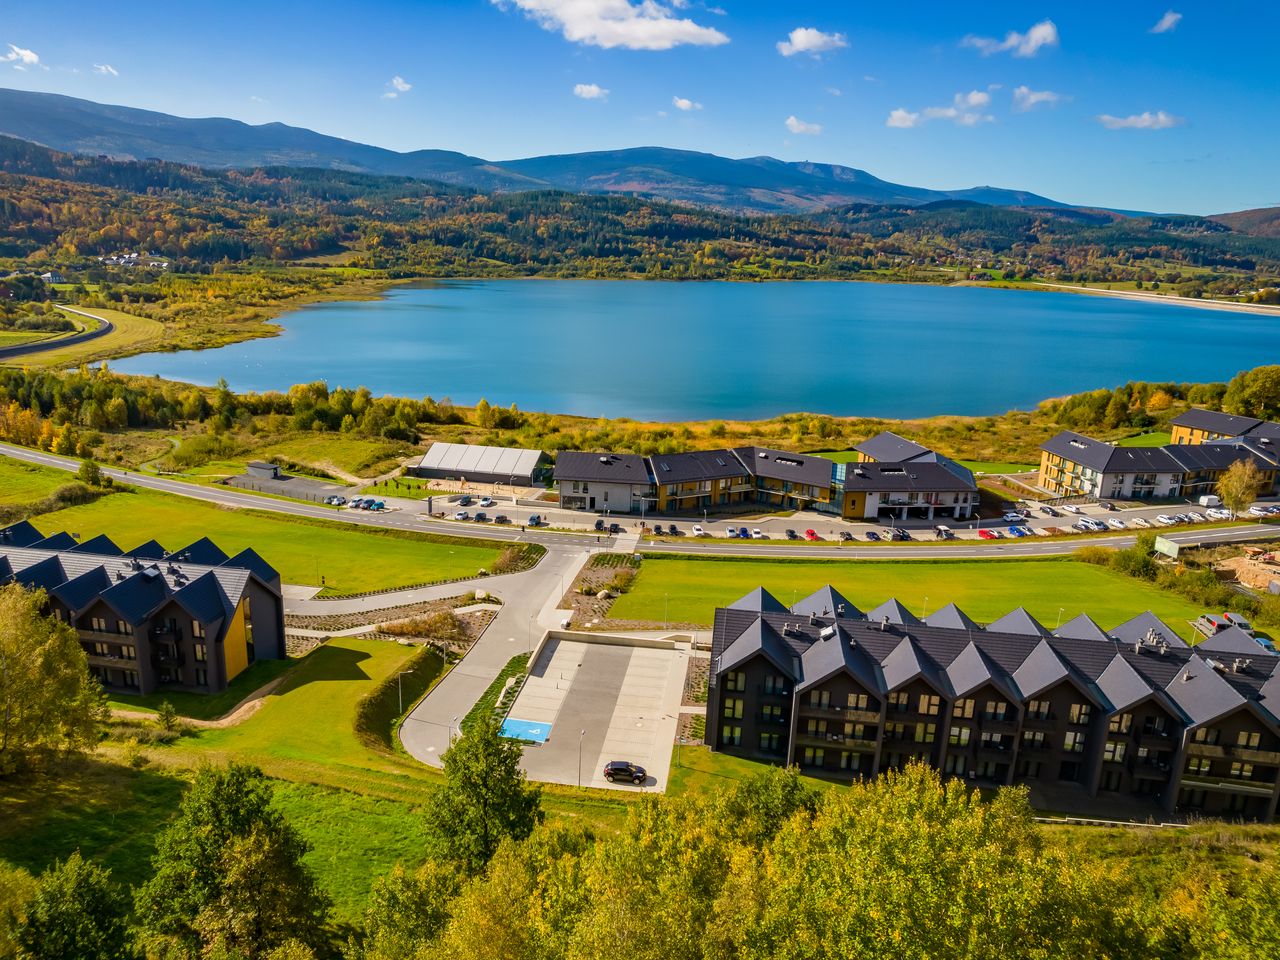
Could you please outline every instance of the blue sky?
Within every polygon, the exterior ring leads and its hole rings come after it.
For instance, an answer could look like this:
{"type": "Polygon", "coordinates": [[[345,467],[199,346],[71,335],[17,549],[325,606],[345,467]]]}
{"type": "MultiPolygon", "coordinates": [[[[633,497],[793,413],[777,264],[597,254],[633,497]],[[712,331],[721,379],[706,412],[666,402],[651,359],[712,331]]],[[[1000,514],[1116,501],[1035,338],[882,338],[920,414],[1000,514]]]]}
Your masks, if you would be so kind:
{"type": "Polygon", "coordinates": [[[363,0],[357,5],[326,0],[147,6],[45,0],[8,6],[0,20],[0,84],[194,116],[227,116],[253,123],[279,121],[399,150],[439,147],[494,159],[645,145],[846,164],[897,182],[946,189],[988,184],[1027,189],[1060,200],[1135,209],[1211,213],[1280,203],[1280,131],[1275,122],[1280,99],[1274,40],[1280,28],[1280,4],[1231,2],[985,3],[744,2],[740,0],[363,0]]]}

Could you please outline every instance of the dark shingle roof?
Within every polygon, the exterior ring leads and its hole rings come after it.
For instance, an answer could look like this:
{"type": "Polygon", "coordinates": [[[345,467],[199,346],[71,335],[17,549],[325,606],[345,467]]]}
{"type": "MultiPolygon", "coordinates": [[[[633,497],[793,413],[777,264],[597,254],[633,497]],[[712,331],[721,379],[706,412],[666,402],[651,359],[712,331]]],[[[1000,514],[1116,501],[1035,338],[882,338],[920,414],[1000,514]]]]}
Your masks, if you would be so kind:
{"type": "Polygon", "coordinates": [[[149,559],[156,560],[164,558],[168,553],[165,549],[156,539],[151,539],[127,552],[128,555],[142,559],[149,559]]]}
{"type": "Polygon", "coordinates": [[[1022,607],[1019,607],[988,625],[988,629],[994,632],[1012,633],[1029,636],[1048,637],[1052,634],[1022,607]]]}
{"type": "Polygon", "coordinates": [[[173,594],[173,598],[192,614],[193,618],[207,624],[230,615],[234,610],[235,604],[223,594],[218,580],[210,570],[179,589],[173,594]]]}
{"type": "Polygon", "coordinates": [[[1055,632],[1055,636],[1108,642],[1112,640],[1111,636],[1086,614],[1082,614],[1064,624],[1055,632]]]}
{"type": "Polygon", "coordinates": [[[34,543],[29,546],[42,549],[60,551],[70,550],[77,545],[76,539],[66,532],[62,531],[34,543]]]}
{"type": "Polygon", "coordinates": [[[1172,419],[1173,424],[1190,428],[1206,430],[1226,436],[1237,436],[1244,435],[1264,422],[1255,418],[1234,415],[1198,408],[1193,408],[1172,419]]]}
{"type": "Polygon", "coordinates": [[[50,594],[60,600],[70,610],[78,614],[89,606],[98,595],[114,584],[104,567],[98,566],[84,573],[67,580],[49,590],[50,594]]]}
{"type": "MultiPolygon", "coordinates": [[[[1145,679],[1134,669],[1124,657],[1117,653],[1096,680],[1096,684],[1115,711],[1122,711],[1151,696],[1155,692],[1145,679]]],[[[1161,697],[1167,708],[1169,704],[1161,697]]]]}
{"type": "Polygon", "coordinates": [[[764,656],[789,678],[795,680],[799,676],[798,659],[774,627],[758,618],[726,648],[720,658],[719,670],[731,670],[759,654],[764,656]]]}
{"type": "Polygon", "coordinates": [[[1166,692],[1188,718],[1196,725],[1207,723],[1239,708],[1247,702],[1240,693],[1211,667],[1204,659],[1192,655],[1165,688],[1166,692]]]}
{"type": "Polygon", "coordinates": [[[732,451],[752,476],[793,482],[800,484],[829,488],[832,483],[833,462],[824,458],[758,447],[751,446],[736,448],[732,451]]]}
{"type": "Polygon", "coordinates": [[[278,588],[281,581],[280,574],[255,551],[251,548],[247,548],[219,565],[246,569],[251,571],[262,581],[270,586],[278,588]]]}
{"type": "Polygon", "coordinates": [[[1276,656],[1267,651],[1248,633],[1236,626],[1231,626],[1202,641],[1195,649],[1199,651],[1211,651],[1216,653],[1237,654],[1248,656],[1276,656]]]}
{"type": "Polygon", "coordinates": [[[998,689],[1008,698],[1014,701],[1019,699],[1013,689],[1011,679],[1003,669],[977,646],[975,642],[971,641],[946,668],[946,674],[956,697],[963,697],[990,683],[998,689]]]}
{"type": "Polygon", "coordinates": [[[923,623],[895,598],[891,598],[865,614],[869,622],[881,623],[887,618],[889,623],[901,626],[905,625],[910,626],[919,625],[923,623]]]}
{"type": "Polygon", "coordinates": [[[569,480],[611,482],[646,486],[652,483],[646,458],[637,455],[629,454],[590,453],[575,451],[561,451],[557,456],[553,477],[558,481],[569,480]]]}
{"type": "Polygon", "coordinates": [[[954,603],[950,603],[924,618],[924,622],[929,626],[970,631],[978,631],[982,629],[980,625],[966,614],[954,603]]]}
{"type": "Polygon", "coordinates": [[[1023,662],[1013,673],[1013,678],[1024,698],[1029,698],[1055,685],[1070,676],[1070,668],[1047,641],[1042,640],[1030,653],[1023,662]]]}
{"type": "Polygon", "coordinates": [[[730,450],[713,450],[672,454],[654,455],[649,458],[652,474],[658,483],[672,483],[744,477],[748,472],[736,455],[730,450]]]}
{"type": "Polygon", "coordinates": [[[227,554],[207,537],[203,537],[181,549],[173,552],[171,558],[186,563],[215,566],[223,563],[229,559],[227,554]]]}
{"type": "Polygon", "coordinates": [[[1172,459],[1187,471],[1208,470],[1222,470],[1241,460],[1250,460],[1262,470],[1274,469],[1276,450],[1265,454],[1248,442],[1231,441],[1217,441],[1201,444],[1168,445],[1162,448],[1172,459]]]}
{"type": "Polygon", "coordinates": [[[45,538],[28,520],[22,520],[0,529],[0,545],[15,546],[29,546],[45,538]]]}
{"type": "Polygon", "coordinates": [[[792,605],[791,611],[802,616],[834,617],[844,619],[862,619],[865,615],[855,605],[832,587],[828,585],[792,605]]]}
{"type": "Polygon", "coordinates": [[[830,628],[831,633],[810,645],[801,656],[803,679],[797,688],[802,691],[822,682],[841,671],[847,672],[868,692],[880,694],[886,691],[885,680],[879,664],[860,647],[850,641],[848,633],[837,624],[830,628]]]}
{"type": "Polygon", "coordinates": [[[886,690],[892,691],[919,677],[924,679],[941,693],[950,695],[950,688],[944,674],[914,639],[909,635],[903,637],[893,651],[882,660],[882,668],[886,690]]]}
{"type": "Polygon", "coordinates": [[[786,607],[770,593],[762,587],[757,587],[742,598],[729,605],[729,609],[744,610],[756,612],[769,612],[784,613],[788,612],[786,607]]]}
{"type": "Polygon", "coordinates": [[[1188,645],[1171,627],[1152,613],[1147,611],[1113,628],[1110,632],[1111,636],[1124,643],[1130,644],[1146,640],[1150,634],[1164,640],[1175,648],[1187,649],[1188,645]]]}
{"type": "Polygon", "coordinates": [[[1042,444],[1041,449],[1057,455],[1068,461],[1091,468],[1101,473],[1146,472],[1179,472],[1182,468],[1161,448],[1119,447],[1070,431],[1064,431],[1042,444]]]}
{"type": "Polygon", "coordinates": [[[977,489],[971,475],[963,476],[939,462],[913,461],[904,463],[866,463],[850,464],[846,466],[843,486],[846,491],[909,492],[964,491],[971,492],[977,489]]]}
{"type": "Polygon", "coordinates": [[[930,449],[889,431],[884,431],[857,444],[854,449],[878,462],[897,463],[916,459],[930,453],[930,449]]]}
{"type": "Polygon", "coordinates": [[[120,556],[123,552],[111,539],[104,534],[100,534],[90,539],[77,544],[68,549],[72,552],[77,552],[116,556],[120,556]]]}

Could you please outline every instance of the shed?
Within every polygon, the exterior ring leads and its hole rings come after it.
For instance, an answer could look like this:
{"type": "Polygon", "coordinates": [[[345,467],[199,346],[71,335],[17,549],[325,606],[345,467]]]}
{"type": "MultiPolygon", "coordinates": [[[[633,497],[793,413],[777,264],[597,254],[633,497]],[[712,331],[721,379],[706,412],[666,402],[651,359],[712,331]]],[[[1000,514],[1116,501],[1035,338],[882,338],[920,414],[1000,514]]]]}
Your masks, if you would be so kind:
{"type": "Polygon", "coordinates": [[[279,479],[279,468],[277,465],[262,461],[255,460],[247,463],[246,468],[246,474],[250,477],[261,479],[279,479]]]}

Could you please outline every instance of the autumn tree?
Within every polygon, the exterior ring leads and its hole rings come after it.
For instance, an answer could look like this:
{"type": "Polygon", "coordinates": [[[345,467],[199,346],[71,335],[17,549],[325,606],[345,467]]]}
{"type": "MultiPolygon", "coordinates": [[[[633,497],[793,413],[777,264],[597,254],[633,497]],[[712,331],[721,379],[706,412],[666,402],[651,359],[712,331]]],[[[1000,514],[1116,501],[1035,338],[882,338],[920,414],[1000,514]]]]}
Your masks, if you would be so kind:
{"type": "Polygon", "coordinates": [[[1215,487],[1217,495],[1228,509],[1237,514],[1246,511],[1256,498],[1263,482],[1262,474],[1254,459],[1243,458],[1234,462],[1222,474],[1215,487]]]}
{"type": "Polygon", "coordinates": [[[110,880],[110,872],[84,860],[77,851],[64,862],[56,863],[38,879],[33,896],[15,930],[18,960],[124,960],[134,956],[126,923],[127,899],[121,890],[110,880]]]}
{"type": "Polygon", "coordinates": [[[429,955],[435,941],[451,917],[451,903],[462,887],[462,876],[449,865],[429,861],[410,873],[399,864],[388,874],[374,881],[364,919],[364,940],[349,946],[347,953],[349,960],[402,960],[429,955]]]}
{"type": "Polygon", "coordinates": [[[29,592],[18,584],[0,587],[0,774],[13,772],[38,753],[56,753],[90,749],[97,742],[100,725],[106,718],[105,698],[98,682],[89,674],[87,661],[76,632],[68,625],[44,615],[45,597],[44,591],[29,592]]]}
{"type": "Polygon", "coordinates": [[[1280,365],[1265,365],[1239,373],[1228,383],[1223,402],[1223,409],[1228,413],[1265,419],[1274,419],[1280,416],[1280,365]]]}

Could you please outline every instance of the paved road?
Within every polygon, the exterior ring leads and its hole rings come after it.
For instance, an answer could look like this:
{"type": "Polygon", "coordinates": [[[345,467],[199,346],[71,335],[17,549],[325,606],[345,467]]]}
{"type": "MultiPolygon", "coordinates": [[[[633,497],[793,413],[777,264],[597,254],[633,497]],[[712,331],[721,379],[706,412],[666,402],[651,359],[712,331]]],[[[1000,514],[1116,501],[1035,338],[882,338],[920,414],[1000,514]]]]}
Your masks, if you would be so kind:
{"type": "MultiPolygon", "coordinates": [[[[535,542],[546,546],[582,549],[613,548],[616,539],[605,536],[597,542],[593,534],[535,530],[520,531],[518,527],[496,527],[426,519],[408,509],[379,513],[345,510],[269,498],[217,485],[205,486],[103,466],[104,473],[135,486],[224,505],[367,526],[392,528],[507,542],[535,542]]],[[[920,541],[878,545],[802,545],[779,541],[753,541],[743,544],[702,541],[695,539],[643,543],[640,548],[648,552],[728,556],[870,559],[998,558],[1005,557],[1058,556],[1071,553],[1081,545],[1094,544],[1122,547],[1134,544],[1135,536],[1074,536],[1067,538],[960,542],[944,545],[920,541]]],[[[1257,523],[1234,527],[1205,529],[1167,528],[1157,531],[1180,544],[1239,542],[1279,536],[1277,528],[1257,523]]],[[[79,470],[79,460],[0,442],[0,453],[13,458],[71,472],[79,470]]]]}
{"type": "Polygon", "coordinates": [[[114,324],[110,321],[73,308],[62,306],[61,310],[95,321],[96,326],[68,336],[0,348],[0,359],[7,359],[61,348],[93,340],[106,335],[114,330],[114,324]]]}

